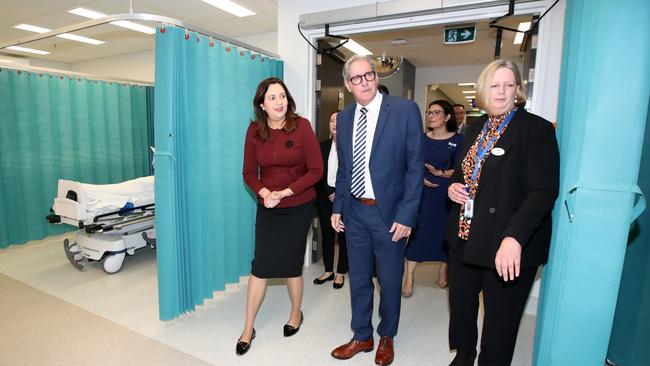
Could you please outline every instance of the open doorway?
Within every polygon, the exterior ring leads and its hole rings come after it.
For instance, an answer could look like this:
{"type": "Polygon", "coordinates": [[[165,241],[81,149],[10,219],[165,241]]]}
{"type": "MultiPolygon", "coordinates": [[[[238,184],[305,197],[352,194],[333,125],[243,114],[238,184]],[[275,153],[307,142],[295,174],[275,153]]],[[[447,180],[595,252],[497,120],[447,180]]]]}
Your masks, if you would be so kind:
{"type": "MultiPolygon", "coordinates": [[[[426,26],[351,34],[337,34],[350,38],[371,52],[379,73],[379,84],[385,85],[391,94],[415,101],[423,112],[430,101],[443,98],[451,103],[465,106],[469,123],[483,113],[475,107],[475,91],[470,83],[475,82],[484,66],[496,58],[505,58],[515,61],[521,69],[529,99],[533,98],[532,89],[537,41],[534,34],[528,42],[522,43],[516,32],[505,31],[499,36],[497,30],[489,27],[489,19],[465,22],[459,25],[474,29],[474,41],[462,43],[445,43],[445,28],[455,27],[459,24],[439,24],[426,26]]],[[[341,78],[341,72],[345,60],[355,53],[344,47],[340,47],[331,53],[317,56],[316,75],[319,87],[316,93],[316,131],[319,139],[327,139],[329,134],[327,123],[330,113],[352,102],[352,96],[346,91],[341,78]]],[[[534,14],[512,16],[504,19],[498,24],[515,29],[528,26],[538,17],[534,14]]],[[[340,43],[340,39],[328,37],[319,39],[318,46],[321,50],[334,47],[340,43]]]]}

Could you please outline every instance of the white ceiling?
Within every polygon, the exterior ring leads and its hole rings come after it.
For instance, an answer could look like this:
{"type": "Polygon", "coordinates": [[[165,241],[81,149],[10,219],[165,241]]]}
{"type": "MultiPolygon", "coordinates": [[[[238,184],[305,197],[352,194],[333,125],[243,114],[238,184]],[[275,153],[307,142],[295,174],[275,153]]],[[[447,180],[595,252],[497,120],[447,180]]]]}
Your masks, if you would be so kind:
{"type": "MultiPolygon", "coordinates": [[[[241,4],[255,11],[256,15],[240,18],[220,10],[199,0],[133,0],[133,12],[166,16],[180,20],[184,23],[193,25],[229,37],[236,37],[267,32],[277,31],[277,0],[236,0],[241,4]]],[[[18,40],[36,34],[31,32],[15,29],[15,25],[22,23],[55,29],[89,20],[67,12],[79,6],[110,15],[129,13],[129,0],[22,0],[20,1],[3,1],[0,17],[0,43],[18,40]]],[[[50,61],[70,63],[111,56],[154,49],[154,36],[127,30],[111,25],[104,25],[75,33],[105,41],[105,44],[94,46],[58,38],[54,38],[30,43],[22,46],[50,51],[49,55],[39,56],[6,50],[1,51],[9,54],[40,58],[50,61]]],[[[140,22],[145,25],[154,26],[145,22],[140,22]]]]}
{"type": "MultiPolygon", "coordinates": [[[[350,35],[355,40],[370,50],[376,55],[401,56],[409,60],[416,68],[461,65],[477,65],[486,64],[493,60],[497,31],[488,27],[488,19],[477,22],[476,41],[467,44],[445,45],[443,41],[443,25],[350,35]],[[407,44],[396,46],[390,43],[396,39],[405,39],[407,44]]],[[[180,20],[185,23],[200,27],[231,38],[261,33],[277,31],[277,0],[236,0],[241,4],[255,11],[257,15],[241,18],[229,14],[198,0],[133,0],[133,12],[166,16],[180,20]]],[[[13,28],[16,24],[24,23],[54,29],[82,22],[88,19],[67,13],[72,9],[80,6],[110,15],[129,13],[129,0],[15,0],[3,5],[0,15],[0,43],[13,41],[30,36],[34,33],[13,28]]],[[[50,51],[50,55],[38,56],[5,50],[0,50],[14,56],[33,57],[56,62],[70,63],[154,49],[154,35],[147,35],[107,24],[78,32],[77,34],[106,41],[104,45],[94,46],[58,38],[52,38],[30,43],[23,46],[50,51]]],[[[519,46],[513,44],[514,32],[504,31],[501,56],[522,63],[519,46]]],[[[455,101],[466,102],[460,88],[454,85],[440,85],[442,91],[455,101]]],[[[520,21],[530,21],[531,16],[516,16],[502,20],[500,24],[516,29],[520,21]]]]}
{"type": "MultiPolygon", "coordinates": [[[[349,35],[353,39],[377,55],[390,56],[401,56],[406,58],[416,67],[429,67],[486,64],[494,60],[497,30],[489,27],[489,20],[476,22],[476,40],[470,43],[449,45],[444,44],[443,34],[445,25],[439,25],[417,28],[349,35]],[[400,39],[407,40],[405,45],[392,45],[391,40],[400,39]]],[[[521,55],[518,45],[513,44],[515,32],[504,31],[502,37],[501,57],[520,61],[521,55]]],[[[520,22],[531,21],[531,16],[513,16],[498,23],[516,29],[520,22]]]]}

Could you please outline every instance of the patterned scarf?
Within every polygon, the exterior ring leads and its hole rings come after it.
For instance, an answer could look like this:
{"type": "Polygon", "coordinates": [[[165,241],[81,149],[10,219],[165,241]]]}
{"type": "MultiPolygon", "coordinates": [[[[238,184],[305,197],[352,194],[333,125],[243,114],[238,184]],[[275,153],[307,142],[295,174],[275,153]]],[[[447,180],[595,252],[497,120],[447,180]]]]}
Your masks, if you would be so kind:
{"type": "MultiPolygon", "coordinates": [[[[503,122],[510,112],[509,111],[499,116],[489,116],[488,121],[488,126],[485,132],[479,135],[469,150],[462,162],[461,166],[465,183],[468,188],[471,197],[476,197],[476,195],[484,162],[489,154],[489,152],[482,157],[480,166],[475,181],[471,179],[476,164],[478,160],[478,153],[479,145],[482,149],[487,145],[491,138],[494,138],[493,147],[497,144],[498,140],[503,133],[507,130],[507,126],[498,132],[499,125],[503,122]]],[[[464,217],[464,205],[460,210],[458,238],[468,241],[472,219],[464,217]]]]}

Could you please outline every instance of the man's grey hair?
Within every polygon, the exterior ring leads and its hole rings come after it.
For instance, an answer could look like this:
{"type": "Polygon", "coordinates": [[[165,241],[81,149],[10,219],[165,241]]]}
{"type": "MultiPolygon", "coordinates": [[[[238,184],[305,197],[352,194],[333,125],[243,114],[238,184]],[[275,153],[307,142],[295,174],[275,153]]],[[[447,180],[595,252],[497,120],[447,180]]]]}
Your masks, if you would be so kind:
{"type": "Polygon", "coordinates": [[[344,81],[348,81],[351,77],[350,72],[350,68],[351,66],[354,62],[362,60],[366,62],[370,65],[372,71],[375,71],[375,66],[373,60],[369,56],[363,55],[354,55],[348,59],[344,65],[342,73],[342,78],[343,76],[344,81]]]}

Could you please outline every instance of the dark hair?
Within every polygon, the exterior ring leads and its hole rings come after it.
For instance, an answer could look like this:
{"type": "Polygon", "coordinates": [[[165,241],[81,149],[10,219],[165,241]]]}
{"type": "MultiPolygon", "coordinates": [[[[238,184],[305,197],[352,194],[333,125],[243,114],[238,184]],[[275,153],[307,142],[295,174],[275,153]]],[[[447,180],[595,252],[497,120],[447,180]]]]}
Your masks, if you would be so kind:
{"type": "Polygon", "coordinates": [[[457,129],[457,123],[455,115],[452,104],[445,100],[435,100],[428,105],[427,110],[433,105],[437,105],[441,107],[444,111],[446,116],[450,116],[449,121],[448,119],[445,126],[448,132],[455,132],[457,129]]]}
{"type": "Polygon", "coordinates": [[[287,132],[293,131],[297,128],[298,120],[301,117],[295,112],[296,106],[295,102],[289,91],[283,81],[278,78],[272,77],[262,80],[259,84],[253,99],[253,103],[255,114],[255,119],[250,122],[257,124],[257,129],[255,136],[263,140],[268,139],[269,135],[268,117],[266,111],[263,110],[261,106],[264,102],[265,95],[271,84],[279,84],[283,89],[287,97],[288,103],[283,130],[287,132]]]}
{"type": "Polygon", "coordinates": [[[453,108],[458,107],[464,108],[462,109],[465,110],[465,106],[462,104],[455,104],[454,103],[453,108]]]}
{"type": "Polygon", "coordinates": [[[377,88],[378,90],[387,95],[390,95],[389,90],[385,85],[381,84],[379,84],[377,88]]]}

